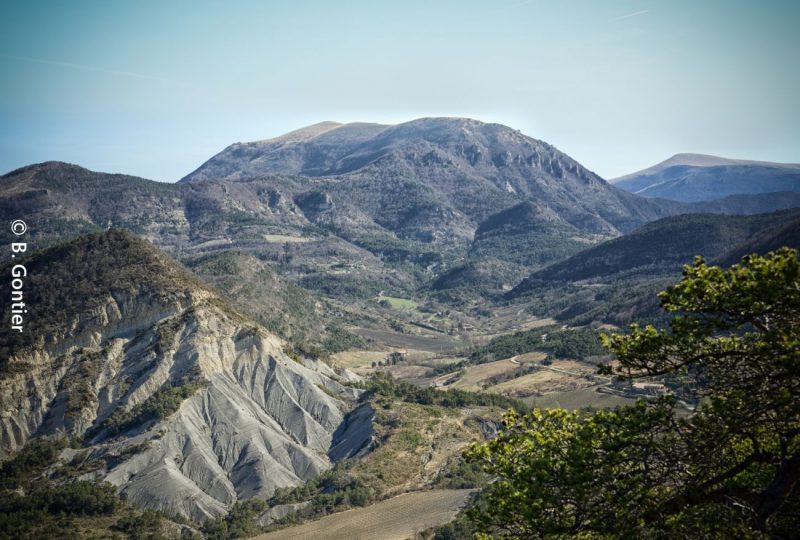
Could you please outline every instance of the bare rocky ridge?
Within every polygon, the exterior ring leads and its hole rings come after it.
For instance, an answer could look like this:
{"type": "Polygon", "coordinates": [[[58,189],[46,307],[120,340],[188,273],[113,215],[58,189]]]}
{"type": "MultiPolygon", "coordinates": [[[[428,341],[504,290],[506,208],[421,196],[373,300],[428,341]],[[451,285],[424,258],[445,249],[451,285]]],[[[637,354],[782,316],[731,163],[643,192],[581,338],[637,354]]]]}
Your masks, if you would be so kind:
{"type": "Polygon", "coordinates": [[[41,254],[28,262],[30,270],[46,263],[49,272],[29,284],[45,295],[65,276],[74,278],[77,292],[89,281],[93,300],[74,312],[69,290],[56,299],[65,305],[51,316],[64,319],[62,325],[43,324],[37,343],[11,343],[15,352],[4,365],[0,385],[0,456],[20,448],[32,437],[61,435],[80,440],[98,465],[93,475],[115,484],[130,502],[198,520],[224,515],[235,501],[256,496],[267,497],[278,487],[296,485],[330,467],[329,451],[333,434],[342,423],[358,391],[344,384],[348,380],[321,362],[286,356],[283,341],[240,315],[145,242],[123,232],[111,230],[41,254]],[[93,271],[92,265],[105,265],[109,271],[93,271]],[[172,409],[166,404],[168,395],[174,396],[172,409]]]}
{"type": "Polygon", "coordinates": [[[505,126],[461,118],[425,118],[393,126],[370,124],[348,124],[297,140],[273,140],[231,145],[180,181],[189,183],[205,180],[240,180],[274,174],[289,174],[332,179],[317,184],[321,189],[333,189],[334,182],[341,199],[357,201],[358,207],[380,223],[379,211],[385,222],[403,217],[386,215],[386,203],[381,203],[374,190],[391,191],[394,185],[403,184],[405,190],[419,188],[441,212],[459,217],[473,229],[490,215],[524,200],[534,200],[548,205],[566,221],[586,232],[615,234],[667,214],[659,205],[633,198],[612,188],[601,178],[553,147],[505,126]]]}

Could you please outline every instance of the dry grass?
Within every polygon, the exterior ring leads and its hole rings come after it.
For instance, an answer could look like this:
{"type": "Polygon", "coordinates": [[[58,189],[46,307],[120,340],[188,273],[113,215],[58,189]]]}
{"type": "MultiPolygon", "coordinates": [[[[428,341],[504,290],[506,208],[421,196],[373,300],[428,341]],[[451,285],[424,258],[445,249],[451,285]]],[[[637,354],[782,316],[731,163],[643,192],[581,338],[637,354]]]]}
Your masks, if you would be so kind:
{"type": "Polygon", "coordinates": [[[316,521],[258,536],[253,540],[356,540],[360,539],[381,540],[401,540],[414,537],[417,532],[450,522],[467,501],[472,490],[431,490],[404,494],[379,502],[369,507],[354,509],[324,517],[316,521]]]}
{"type": "Polygon", "coordinates": [[[385,351],[372,351],[353,350],[349,351],[345,351],[332,355],[331,359],[334,364],[350,370],[360,375],[364,375],[373,371],[372,362],[384,361],[389,353],[385,351]]]}
{"type": "Polygon", "coordinates": [[[267,242],[292,243],[305,243],[315,239],[312,238],[286,235],[274,234],[264,234],[263,237],[267,242]]]}
{"type": "MultiPolygon", "coordinates": [[[[509,359],[500,360],[476,365],[468,366],[456,382],[448,386],[448,388],[455,388],[472,391],[481,391],[489,378],[513,371],[518,368],[520,364],[537,361],[540,361],[546,357],[543,353],[532,352],[509,359]]],[[[444,378],[448,378],[447,374],[444,378]]]]}
{"type": "Polygon", "coordinates": [[[447,386],[450,388],[455,388],[472,391],[478,391],[482,390],[484,381],[491,377],[509,372],[517,369],[518,365],[508,359],[472,366],[468,366],[463,372],[460,378],[454,384],[447,386]]]}
{"type": "Polygon", "coordinates": [[[486,391],[516,397],[540,396],[550,393],[572,391],[596,385],[597,381],[594,376],[596,368],[587,364],[572,360],[556,360],[549,366],[543,366],[532,373],[513,379],[501,382],[486,389],[486,391]]]}
{"type": "Polygon", "coordinates": [[[407,491],[422,489],[430,485],[448,459],[457,454],[470,442],[480,440],[482,436],[480,429],[472,419],[477,415],[499,419],[500,411],[487,408],[454,410],[441,407],[394,401],[391,410],[377,409],[376,437],[384,442],[353,466],[351,473],[378,487],[381,493],[392,495],[407,491]]]}
{"type": "Polygon", "coordinates": [[[395,379],[404,380],[418,380],[425,379],[432,370],[426,366],[410,364],[400,364],[381,369],[389,372],[395,379]]]}

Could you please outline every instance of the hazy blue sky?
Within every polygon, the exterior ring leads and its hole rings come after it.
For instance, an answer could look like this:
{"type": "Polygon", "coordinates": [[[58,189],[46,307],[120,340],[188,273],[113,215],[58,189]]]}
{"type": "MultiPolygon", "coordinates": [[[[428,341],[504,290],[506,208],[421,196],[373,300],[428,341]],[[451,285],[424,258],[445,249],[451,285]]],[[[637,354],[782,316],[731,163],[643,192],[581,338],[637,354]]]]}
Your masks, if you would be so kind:
{"type": "Polygon", "coordinates": [[[553,144],[608,179],[647,166],[678,152],[689,151],[752,159],[800,162],[800,1],[615,0],[349,1],[74,1],[0,1],[0,173],[35,161],[64,160],[102,171],[126,173],[173,182],[232,142],[262,139],[323,120],[396,123],[424,116],[465,116],[503,123],[553,144]]]}

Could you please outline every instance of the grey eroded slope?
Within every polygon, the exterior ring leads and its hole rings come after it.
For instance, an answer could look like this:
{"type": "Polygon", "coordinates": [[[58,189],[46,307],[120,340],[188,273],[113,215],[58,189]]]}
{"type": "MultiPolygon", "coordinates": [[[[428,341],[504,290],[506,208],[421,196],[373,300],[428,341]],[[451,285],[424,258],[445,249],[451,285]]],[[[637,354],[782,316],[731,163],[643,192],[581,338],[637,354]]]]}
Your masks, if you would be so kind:
{"type": "MultiPolygon", "coordinates": [[[[132,503],[199,520],[223,515],[236,500],[268,496],[278,487],[296,485],[328,468],[332,437],[358,393],[323,362],[286,356],[283,341],[234,311],[185,271],[147,243],[126,232],[113,230],[50,249],[27,260],[32,305],[44,303],[40,298],[51,298],[53,303],[40,312],[34,340],[16,340],[4,335],[2,346],[9,354],[0,374],[0,455],[9,455],[33,437],[56,436],[84,439],[84,446],[97,465],[91,476],[112,482],[132,503]],[[167,395],[180,395],[173,410],[168,405],[167,395]],[[73,287],[60,286],[69,279],[73,287]]],[[[84,451],[67,450],[68,458],[84,451]]]]}

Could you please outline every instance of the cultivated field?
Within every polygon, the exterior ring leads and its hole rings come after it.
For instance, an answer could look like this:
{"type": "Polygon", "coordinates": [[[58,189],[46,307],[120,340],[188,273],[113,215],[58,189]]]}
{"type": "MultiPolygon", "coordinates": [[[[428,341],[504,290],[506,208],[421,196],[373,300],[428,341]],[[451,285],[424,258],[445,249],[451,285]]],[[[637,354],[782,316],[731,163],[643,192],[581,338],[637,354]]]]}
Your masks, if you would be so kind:
{"type": "Polygon", "coordinates": [[[390,352],[382,351],[373,351],[352,350],[345,351],[332,355],[331,359],[334,364],[350,370],[360,375],[364,375],[373,371],[372,362],[383,361],[387,358],[390,352]]]}
{"type": "Polygon", "coordinates": [[[556,360],[549,366],[542,366],[532,373],[508,380],[486,388],[486,391],[517,397],[525,397],[533,395],[539,396],[557,392],[564,392],[578,390],[591,386],[595,386],[598,382],[595,375],[596,367],[581,362],[570,360],[556,360]]]}
{"type": "MultiPolygon", "coordinates": [[[[467,367],[455,383],[447,386],[449,388],[456,388],[464,390],[479,391],[483,388],[483,381],[491,377],[512,371],[518,368],[518,364],[512,362],[508,359],[476,365],[472,365],[467,367]]],[[[446,375],[441,378],[446,379],[451,375],[446,375]]]]}
{"type": "Polygon", "coordinates": [[[354,509],[324,517],[319,520],[254,537],[258,540],[356,540],[360,539],[381,540],[401,540],[413,537],[417,532],[450,522],[467,501],[472,490],[436,490],[408,493],[377,503],[368,507],[354,509]]]}
{"type": "Polygon", "coordinates": [[[439,353],[453,351],[461,349],[467,346],[459,338],[445,334],[406,334],[389,330],[385,330],[362,328],[353,328],[352,332],[366,339],[370,339],[378,343],[391,348],[400,349],[411,349],[439,353]]]}
{"type": "Polygon", "coordinates": [[[570,410],[577,410],[590,407],[595,409],[612,408],[619,406],[630,405],[634,403],[634,399],[611,394],[598,392],[596,386],[576,390],[552,393],[541,396],[532,396],[522,400],[529,405],[540,408],[554,408],[558,407],[570,410]]]}
{"type": "MultiPolygon", "coordinates": [[[[542,361],[546,356],[544,353],[536,352],[531,352],[508,359],[468,366],[461,373],[456,382],[445,386],[448,388],[455,388],[472,391],[481,391],[489,378],[511,372],[517,369],[523,364],[542,361]]],[[[440,385],[455,375],[447,374],[436,379],[440,385]]]]}
{"type": "Polygon", "coordinates": [[[541,319],[526,313],[525,309],[518,306],[510,306],[493,310],[492,317],[480,320],[476,324],[481,330],[481,337],[487,338],[549,325],[558,324],[555,320],[548,318],[541,319]]]}
{"type": "Polygon", "coordinates": [[[418,303],[410,299],[402,298],[398,297],[384,296],[379,298],[385,300],[393,307],[397,309],[402,309],[414,312],[418,312],[418,303]]]}

